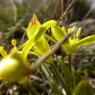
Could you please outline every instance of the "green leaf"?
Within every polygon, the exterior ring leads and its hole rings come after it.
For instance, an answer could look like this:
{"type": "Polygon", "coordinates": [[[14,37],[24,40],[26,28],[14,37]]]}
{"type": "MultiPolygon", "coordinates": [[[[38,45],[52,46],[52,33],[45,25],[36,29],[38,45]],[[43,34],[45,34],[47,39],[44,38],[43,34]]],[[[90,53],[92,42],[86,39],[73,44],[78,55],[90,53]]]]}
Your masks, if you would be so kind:
{"type": "Polygon", "coordinates": [[[79,83],[74,90],[72,95],[94,95],[93,89],[91,87],[88,81],[88,79],[85,79],[79,82],[79,83]]]}
{"type": "Polygon", "coordinates": [[[90,45],[95,43],[95,35],[91,35],[91,36],[86,37],[80,40],[76,43],[74,45],[74,47],[80,48],[78,47],[90,45]]]}
{"type": "Polygon", "coordinates": [[[42,68],[46,76],[47,77],[51,87],[54,94],[55,95],[62,95],[60,89],[59,91],[58,85],[57,85],[55,80],[53,79],[52,78],[51,74],[47,66],[48,65],[43,64],[45,65],[42,64],[42,68]]]}

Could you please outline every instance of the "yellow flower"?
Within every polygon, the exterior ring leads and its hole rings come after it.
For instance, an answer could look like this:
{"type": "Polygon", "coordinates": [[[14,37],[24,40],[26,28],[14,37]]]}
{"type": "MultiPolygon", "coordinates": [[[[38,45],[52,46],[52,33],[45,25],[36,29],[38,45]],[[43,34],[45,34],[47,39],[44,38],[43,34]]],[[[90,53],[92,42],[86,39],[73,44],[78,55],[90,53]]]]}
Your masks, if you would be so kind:
{"type": "Polygon", "coordinates": [[[74,32],[74,31],[76,32],[72,34],[68,39],[62,46],[62,48],[67,55],[71,55],[72,54],[79,48],[83,46],[87,46],[95,43],[95,35],[91,35],[84,38],[80,39],[80,34],[82,30],[82,28],[81,27],[77,28],[76,26],[72,26],[72,27],[66,29],[63,25],[63,27],[60,27],[56,25],[57,26],[51,27],[51,31],[54,38],[58,41],[59,41],[69,33],[67,32],[74,32]]]}
{"type": "Polygon", "coordinates": [[[15,46],[17,45],[17,43],[16,39],[12,39],[11,42],[12,45],[15,46]]]}

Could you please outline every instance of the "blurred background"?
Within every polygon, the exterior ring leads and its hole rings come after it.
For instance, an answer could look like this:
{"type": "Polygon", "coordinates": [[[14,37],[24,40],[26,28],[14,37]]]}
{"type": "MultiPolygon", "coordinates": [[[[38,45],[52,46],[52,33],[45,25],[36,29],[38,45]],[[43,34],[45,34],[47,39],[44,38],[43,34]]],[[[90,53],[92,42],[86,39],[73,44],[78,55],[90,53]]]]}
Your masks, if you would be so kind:
{"type": "Polygon", "coordinates": [[[10,47],[10,42],[12,38],[17,38],[15,39],[20,40],[23,36],[30,20],[33,14],[36,14],[41,23],[42,23],[48,20],[53,19],[57,20],[59,24],[59,21],[62,20],[64,24],[65,23],[69,25],[73,25],[74,24],[80,26],[82,26],[83,30],[81,37],[83,37],[95,33],[95,0],[0,0],[0,41],[0,45],[6,46],[7,43],[10,47]],[[67,9],[67,13],[62,17],[62,16],[67,9]],[[68,8],[72,2],[73,2],[72,6],[69,8],[68,8]],[[61,20],[60,18],[61,16],[61,20]]]}
{"type": "MultiPolygon", "coordinates": [[[[37,15],[41,22],[44,22],[45,20],[54,19],[58,20],[59,18],[65,10],[69,5],[71,1],[74,1],[72,0],[0,0],[0,30],[4,30],[4,28],[9,27],[16,24],[18,21],[18,20],[22,19],[26,16],[29,16],[25,18],[30,19],[33,13],[35,13],[37,15]]],[[[68,12],[68,16],[67,14],[64,18],[64,20],[69,23],[76,21],[80,21],[87,18],[93,18],[95,17],[94,13],[95,15],[95,0],[75,0],[75,2],[68,12]]],[[[26,19],[26,23],[28,22],[26,19]]]]}

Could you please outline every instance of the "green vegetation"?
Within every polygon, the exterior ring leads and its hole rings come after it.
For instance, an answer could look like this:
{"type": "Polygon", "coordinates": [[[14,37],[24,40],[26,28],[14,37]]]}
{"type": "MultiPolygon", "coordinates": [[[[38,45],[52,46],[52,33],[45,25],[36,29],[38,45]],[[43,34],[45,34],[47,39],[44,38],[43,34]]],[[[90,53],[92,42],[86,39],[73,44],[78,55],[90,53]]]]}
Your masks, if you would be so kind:
{"type": "Polygon", "coordinates": [[[95,43],[95,35],[91,35],[80,39],[81,27],[77,28],[75,25],[71,27],[67,28],[64,26],[60,27],[55,20],[51,20],[46,22],[43,24],[42,25],[34,14],[32,18],[26,31],[27,33],[28,39],[27,41],[23,43],[21,47],[17,47],[16,45],[17,43],[15,39],[12,40],[11,44],[13,45],[13,49],[8,54],[7,51],[2,47],[0,47],[0,53],[2,57],[1,59],[0,66],[0,79],[4,81],[11,82],[16,82],[21,84],[22,85],[32,93],[34,93],[34,95],[39,95],[40,93],[34,90],[34,87],[32,87],[32,82],[30,85],[29,82],[28,76],[37,72],[38,68],[42,69],[41,70],[46,76],[49,83],[49,85],[52,91],[52,94],[57,95],[62,95],[62,93],[66,93],[62,90],[63,88],[65,92],[66,90],[67,95],[91,95],[89,94],[93,95],[95,90],[95,89],[91,84],[89,81],[91,81],[89,77],[88,76],[84,76],[79,82],[77,79],[78,75],[79,76],[78,72],[76,76],[77,69],[75,69],[74,65],[72,62],[72,56],[75,51],[79,48],[83,46],[87,46],[95,43]],[[60,44],[60,46],[62,50],[65,54],[64,59],[61,58],[55,57],[59,59],[56,60],[57,64],[55,63],[54,58],[55,51],[60,47],[55,48],[59,45],[56,43],[60,43],[62,40],[63,38],[64,42],[60,44]],[[37,62],[32,63],[28,61],[28,55],[36,56],[39,58],[37,62]],[[51,35],[50,35],[45,31],[50,30],[51,35]],[[53,46],[55,47],[51,47],[52,44],[57,44],[53,46]],[[42,59],[44,60],[40,61],[42,57],[42,59]],[[47,55],[48,53],[48,57],[47,55]],[[53,73],[52,71],[53,69],[53,73]],[[58,85],[59,83],[59,87],[58,85]]]}
{"type": "Polygon", "coordinates": [[[95,93],[95,27],[95,23],[94,0],[0,0],[0,95],[94,95],[95,93]]]}

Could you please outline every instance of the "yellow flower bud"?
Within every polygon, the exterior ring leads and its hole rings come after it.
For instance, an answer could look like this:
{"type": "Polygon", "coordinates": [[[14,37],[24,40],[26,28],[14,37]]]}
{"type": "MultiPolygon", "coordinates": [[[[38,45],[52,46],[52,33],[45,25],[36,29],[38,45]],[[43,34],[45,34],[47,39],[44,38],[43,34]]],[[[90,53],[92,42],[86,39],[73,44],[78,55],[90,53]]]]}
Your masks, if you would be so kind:
{"type": "Polygon", "coordinates": [[[11,56],[10,55],[5,58],[2,60],[1,59],[0,66],[0,79],[3,80],[11,82],[16,82],[22,79],[27,76],[31,73],[31,70],[28,62],[27,61],[26,59],[25,61],[19,53],[16,53],[11,56]]]}

